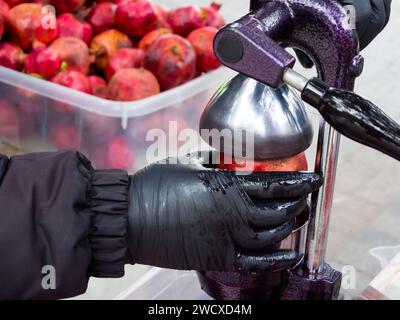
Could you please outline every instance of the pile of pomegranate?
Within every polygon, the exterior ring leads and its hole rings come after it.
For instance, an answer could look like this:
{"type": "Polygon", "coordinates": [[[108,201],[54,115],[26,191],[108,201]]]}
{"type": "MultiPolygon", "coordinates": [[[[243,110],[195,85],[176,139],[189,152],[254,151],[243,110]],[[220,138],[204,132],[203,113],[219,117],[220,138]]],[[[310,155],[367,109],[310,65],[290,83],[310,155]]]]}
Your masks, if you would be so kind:
{"type": "Polygon", "coordinates": [[[213,52],[212,45],[215,34],[225,23],[219,11],[220,5],[213,3],[207,7],[188,5],[169,10],[164,6],[152,3],[148,0],[70,0],[34,0],[30,1],[12,0],[0,0],[0,65],[99,97],[116,101],[133,101],[145,98],[176,87],[220,66],[213,52]]]}
{"type": "MultiPolygon", "coordinates": [[[[220,66],[211,46],[216,33],[225,23],[218,4],[212,3],[206,7],[187,5],[170,10],[161,5],[152,3],[148,0],[39,0],[0,0],[0,65],[36,77],[82,92],[113,101],[134,101],[152,96],[181,85],[220,66]]],[[[87,112],[81,113],[67,103],[47,99],[26,89],[1,84],[0,89],[0,138],[19,141],[36,141],[44,138],[58,149],[80,149],[100,168],[118,168],[134,170],[137,158],[145,152],[146,132],[152,128],[161,128],[167,132],[169,120],[176,121],[180,130],[188,127],[187,119],[198,117],[197,110],[172,110],[167,113],[155,113],[136,119],[130,119],[127,130],[122,130],[120,119],[87,112]]]]}

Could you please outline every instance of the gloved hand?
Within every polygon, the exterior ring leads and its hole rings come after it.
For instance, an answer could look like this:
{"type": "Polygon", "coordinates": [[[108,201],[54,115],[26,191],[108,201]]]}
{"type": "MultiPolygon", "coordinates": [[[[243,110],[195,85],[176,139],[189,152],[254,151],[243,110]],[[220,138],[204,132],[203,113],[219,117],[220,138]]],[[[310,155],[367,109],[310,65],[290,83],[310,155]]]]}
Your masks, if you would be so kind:
{"type": "MultiPolygon", "coordinates": [[[[359,39],[360,46],[360,50],[365,49],[379,34],[385,27],[389,21],[391,9],[391,4],[392,0],[337,0],[342,6],[353,5],[356,10],[356,28],[359,39]]],[[[299,50],[295,50],[298,59],[304,68],[310,68],[314,65],[312,61],[306,54],[299,50]]]]}
{"type": "Polygon", "coordinates": [[[296,216],[308,209],[306,197],[322,185],[322,177],[312,173],[256,173],[248,175],[237,175],[233,172],[219,170],[205,167],[202,163],[202,157],[186,156],[185,163],[171,164],[170,160],[165,163],[156,163],[140,171],[131,177],[128,242],[130,262],[180,270],[217,271],[260,270],[278,270],[293,267],[299,260],[298,254],[288,250],[273,251],[274,247],[293,231],[296,216]]]}
{"type": "Polygon", "coordinates": [[[347,5],[353,5],[356,10],[356,25],[357,33],[359,37],[360,45],[360,49],[362,50],[370,44],[385,27],[389,21],[391,9],[391,4],[392,0],[338,0],[338,2],[344,6],[347,5]]]}

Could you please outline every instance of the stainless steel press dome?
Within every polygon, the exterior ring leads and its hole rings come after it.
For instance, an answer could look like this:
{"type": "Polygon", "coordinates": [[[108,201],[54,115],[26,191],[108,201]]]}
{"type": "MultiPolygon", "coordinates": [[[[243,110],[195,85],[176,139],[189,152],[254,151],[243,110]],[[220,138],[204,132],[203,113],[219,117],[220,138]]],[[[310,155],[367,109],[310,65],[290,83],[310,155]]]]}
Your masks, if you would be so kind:
{"type": "MultiPolygon", "coordinates": [[[[239,74],[221,87],[212,98],[202,116],[200,123],[200,129],[216,129],[220,131],[224,129],[249,131],[253,129],[254,139],[254,156],[256,161],[276,159],[293,156],[305,150],[311,145],[313,136],[313,129],[301,98],[291,89],[287,85],[274,89],[246,76],[239,74]]],[[[234,141],[233,145],[225,144],[223,152],[233,154],[233,150],[238,147],[246,150],[245,141],[234,141]]],[[[211,146],[220,150],[219,142],[207,141],[211,146]]]]}

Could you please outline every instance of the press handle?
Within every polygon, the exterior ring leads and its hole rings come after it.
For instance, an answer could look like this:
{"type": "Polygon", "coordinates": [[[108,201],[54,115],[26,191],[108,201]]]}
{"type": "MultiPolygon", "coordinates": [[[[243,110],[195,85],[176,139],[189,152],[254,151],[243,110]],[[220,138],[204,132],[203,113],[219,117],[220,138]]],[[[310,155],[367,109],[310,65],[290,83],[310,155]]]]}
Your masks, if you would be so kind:
{"type": "Polygon", "coordinates": [[[318,79],[310,79],[302,91],[302,98],[318,110],[325,120],[340,133],[349,138],[362,144],[380,151],[400,161],[400,126],[373,103],[352,92],[328,87],[327,85],[318,79]]]}

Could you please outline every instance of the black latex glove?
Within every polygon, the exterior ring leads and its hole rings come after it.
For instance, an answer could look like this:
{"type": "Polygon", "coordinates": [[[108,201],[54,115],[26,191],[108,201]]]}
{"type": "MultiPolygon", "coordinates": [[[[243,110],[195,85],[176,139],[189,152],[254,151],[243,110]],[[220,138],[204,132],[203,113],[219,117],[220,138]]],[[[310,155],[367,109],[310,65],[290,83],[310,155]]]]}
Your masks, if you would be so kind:
{"type": "MultiPolygon", "coordinates": [[[[353,5],[356,10],[356,27],[360,45],[360,50],[362,50],[368,46],[379,34],[385,27],[389,21],[391,10],[391,4],[392,0],[336,0],[342,5],[353,5]]],[[[299,50],[295,50],[300,63],[306,68],[312,68],[313,63],[308,56],[299,50]]]]}
{"type": "Polygon", "coordinates": [[[389,21],[391,9],[391,4],[392,0],[338,0],[343,6],[348,5],[353,5],[356,10],[356,23],[357,33],[359,37],[360,45],[360,49],[362,50],[370,44],[378,35],[382,31],[389,21]]]}
{"type": "Polygon", "coordinates": [[[291,233],[294,227],[294,218],[308,208],[306,198],[308,194],[318,189],[322,183],[320,176],[312,173],[255,173],[243,177],[232,172],[206,168],[197,157],[189,156],[191,164],[153,164],[131,177],[128,243],[131,263],[136,263],[181,270],[218,271],[259,270],[277,270],[293,267],[299,260],[297,253],[287,250],[272,251],[273,247],[291,233]]]}

